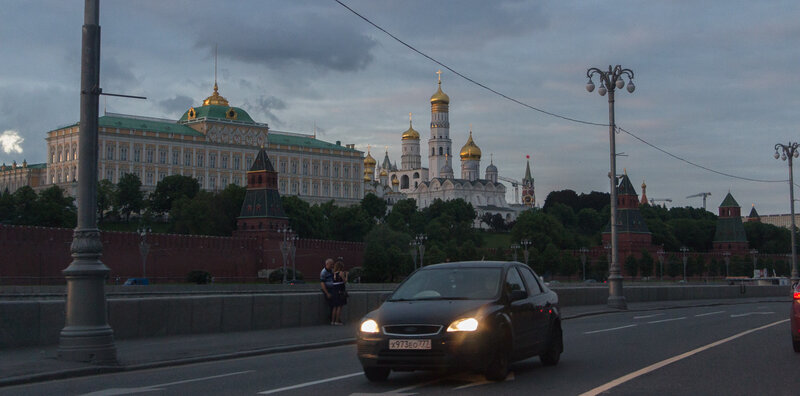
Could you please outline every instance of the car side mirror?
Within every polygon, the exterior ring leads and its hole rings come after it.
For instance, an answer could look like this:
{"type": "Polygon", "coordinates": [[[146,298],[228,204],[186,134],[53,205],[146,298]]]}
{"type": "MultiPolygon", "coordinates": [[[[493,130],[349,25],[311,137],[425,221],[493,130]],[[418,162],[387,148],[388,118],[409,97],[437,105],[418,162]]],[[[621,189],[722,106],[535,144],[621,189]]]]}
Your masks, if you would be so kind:
{"type": "Polygon", "coordinates": [[[527,298],[527,294],[525,291],[521,290],[512,290],[510,294],[510,301],[512,302],[520,300],[527,298]]]}

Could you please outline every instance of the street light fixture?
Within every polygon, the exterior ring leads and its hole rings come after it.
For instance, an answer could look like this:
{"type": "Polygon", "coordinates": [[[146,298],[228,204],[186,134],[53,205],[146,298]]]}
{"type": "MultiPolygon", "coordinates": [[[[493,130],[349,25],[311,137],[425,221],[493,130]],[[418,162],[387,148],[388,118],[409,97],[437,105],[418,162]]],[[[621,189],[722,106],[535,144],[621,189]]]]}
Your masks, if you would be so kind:
{"type": "Polygon", "coordinates": [[[622,279],[617,250],[617,219],[616,215],[617,209],[616,157],[615,138],[615,112],[614,107],[615,89],[621,89],[626,85],[622,77],[627,76],[629,81],[627,89],[629,93],[634,93],[635,87],[633,82],[634,74],[630,69],[624,69],[619,65],[613,67],[609,65],[608,70],[604,71],[594,67],[587,70],[588,81],[586,88],[589,93],[596,89],[591,77],[597,76],[601,83],[598,93],[604,97],[608,92],[609,118],[610,162],[610,200],[611,258],[609,262],[609,291],[608,306],[613,308],[628,309],[622,288],[622,279]]]}
{"type": "Polygon", "coordinates": [[[751,249],[749,252],[752,257],[753,261],[753,277],[757,276],[756,275],[757,265],[758,256],[757,258],[758,250],[756,249],[751,249]]]}
{"type": "Polygon", "coordinates": [[[790,200],[791,228],[791,279],[793,284],[800,281],[800,277],[798,274],[798,269],[796,257],[795,233],[796,228],[795,223],[794,198],[793,179],[793,158],[798,158],[798,147],[800,143],[794,142],[789,142],[788,146],[779,143],[775,145],[775,150],[774,159],[782,158],[785,162],[788,158],[789,172],[790,200]],[[779,155],[779,148],[781,152],[779,155]]]}
{"type": "Polygon", "coordinates": [[[724,252],[723,253],[723,257],[725,262],[726,268],[726,278],[730,277],[729,272],[729,266],[731,253],[727,251],[726,251],[724,252]]]}
{"type": "Polygon", "coordinates": [[[687,247],[683,246],[680,249],[683,255],[682,259],[683,263],[683,278],[684,284],[686,281],[686,271],[688,256],[687,258],[687,253],[689,250],[687,247]]]}
{"type": "Polygon", "coordinates": [[[581,247],[579,250],[581,262],[582,262],[582,273],[583,281],[586,281],[586,262],[588,249],[585,247],[581,247]]]}
{"type": "Polygon", "coordinates": [[[528,239],[523,239],[520,243],[524,248],[524,256],[525,264],[528,265],[529,259],[529,246],[533,243],[528,239]]]}
{"type": "Polygon", "coordinates": [[[424,258],[425,246],[424,244],[428,237],[424,234],[418,234],[415,238],[416,241],[418,245],[419,250],[420,264],[420,268],[425,265],[424,264],[424,258]]]}
{"type": "Polygon", "coordinates": [[[143,269],[142,277],[146,279],[146,259],[150,249],[150,245],[146,239],[148,234],[152,233],[152,229],[148,227],[142,226],[136,229],[141,238],[139,248],[140,246],[140,253],[142,261],[142,271],[143,269]]]}
{"type": "Polygon", "coordinates": [[[662,248],[657,251],[658,258],[660,265],[660,280],[663,281],[663,267],[665,256],[665,252],[662,248]]]}
{"type": "Polygon", "coordinates": [[[293,230],[289,227],[284,227],[277,230],[283,235],[282,241],[280,245],[280,249],[282,254],[283,264],[282,277],[282,281],[285,285],[287,282],[287,261],[291,253],[290,240],[293,236],[293,230]]]}

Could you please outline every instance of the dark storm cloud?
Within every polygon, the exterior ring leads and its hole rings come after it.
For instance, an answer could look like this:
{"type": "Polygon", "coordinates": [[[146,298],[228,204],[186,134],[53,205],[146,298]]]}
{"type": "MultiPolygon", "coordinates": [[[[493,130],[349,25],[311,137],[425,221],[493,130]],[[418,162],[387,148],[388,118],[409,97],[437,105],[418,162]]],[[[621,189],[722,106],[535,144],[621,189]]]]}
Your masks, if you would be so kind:
{"type": "Polygon", "coordinates": [[[140,82],[136,77],[131,69],[132,65],[128,63],[123,64],[114,57],[103,57],[100,69],[101,85],[105,85],[105,88],[111,92],[118,92],[121,88],[134,86],[140,84],[140,82]]]}
{"type": "Polygon", "coordinates": [[[263,114],[267,118],[277,125],[281,125],[284,123],[274,114],[274,110],[282,110],[288,108],[285,102],[279,98],[272,96],[265,96],[263,95],[256,99],[254,103],[250,101],[246,101],[243,106],[251,113],[263,114]]]}
{"type": "Polygon", "coordinates": [[[376,43],[373,39],[358,31],[349,23],[339,20],[328,18],[316,13],[305,13],[295,17],[289,24],[251,23],[239,20],[219,24],[218,29],[211,31],[200,31],[195,46],[212,52],[217,44],[220,58],[228,58],[254,64],[261,64],[270,68],[277,69],[297,64],[307,64],[323,69],[348,72],[362,70],[374,59],[370,52],[376,43]]]}
{"type": "Polygon", "coordinates": [[[187,96],[183,95],[177,95],[172,98],[159,101],[158,103],[165,111],[170,113],[183,112],[193,105],[194,101],[193,99],[187,96]]]}

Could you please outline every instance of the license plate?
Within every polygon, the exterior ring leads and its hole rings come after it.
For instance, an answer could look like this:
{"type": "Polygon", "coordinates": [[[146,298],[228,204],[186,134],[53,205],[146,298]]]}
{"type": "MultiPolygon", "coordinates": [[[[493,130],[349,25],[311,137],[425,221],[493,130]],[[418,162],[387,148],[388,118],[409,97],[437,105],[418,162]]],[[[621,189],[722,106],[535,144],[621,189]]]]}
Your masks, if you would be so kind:
{"type": "Polygon", "coordinates": [[[431,339],[389,339],[389,350],[431,350],[431,339]]]}

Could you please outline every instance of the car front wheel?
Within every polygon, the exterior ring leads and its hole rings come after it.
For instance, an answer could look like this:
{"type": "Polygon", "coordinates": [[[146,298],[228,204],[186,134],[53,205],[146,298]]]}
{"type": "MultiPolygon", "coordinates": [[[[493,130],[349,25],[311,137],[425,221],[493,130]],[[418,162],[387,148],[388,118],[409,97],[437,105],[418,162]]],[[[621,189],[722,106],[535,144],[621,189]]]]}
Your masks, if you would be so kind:
{"type": "Polygon", "coordinates": [[[375,367],[364,367],[364,373],[368,380],[372,382],[380,382],[385,381],[388,377],[391,370],[387,368],[375,367]]]}
{"type": "Polygon", "coordinates": [[[493,344],[496,346],[489,355],[487,364],[484,373],[487,380],[492,381],[503,381],[508,376],[510,361],[510,343],[511,341],[507,329],[503,328],[500,336],[496,343],[493,344]]]}

